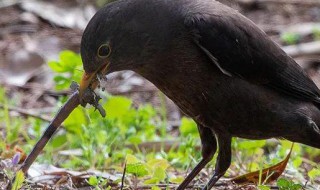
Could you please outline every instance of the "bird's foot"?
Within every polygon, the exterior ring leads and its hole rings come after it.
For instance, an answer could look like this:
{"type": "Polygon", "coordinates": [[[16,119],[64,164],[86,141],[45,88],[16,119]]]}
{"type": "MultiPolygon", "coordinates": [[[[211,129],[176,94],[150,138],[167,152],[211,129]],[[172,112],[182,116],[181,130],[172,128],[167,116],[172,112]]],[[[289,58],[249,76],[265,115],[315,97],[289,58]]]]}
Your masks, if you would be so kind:
{"type": "Polygon", "coordinates": [[[215,173],[212,178],[211,178],[207,184],[208,185],[206,185],[201,189],[204,190],[210,190],[216,183],[222,175],[217,174],[215,173]]]}

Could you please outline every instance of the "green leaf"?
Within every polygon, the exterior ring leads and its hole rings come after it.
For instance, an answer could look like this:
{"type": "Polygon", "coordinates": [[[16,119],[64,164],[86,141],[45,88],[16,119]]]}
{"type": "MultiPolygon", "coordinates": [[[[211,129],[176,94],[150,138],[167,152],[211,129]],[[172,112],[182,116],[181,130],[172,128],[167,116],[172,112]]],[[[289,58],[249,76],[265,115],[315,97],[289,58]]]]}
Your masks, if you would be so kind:
{"type": "Polygon", "coordinates": [[[190,134],[194,135],[198,135],[198,131],[196,123],[191,119],[184,117],[181,120],[181,124],[179,130],[180,128],[180,133],[184,136],[188,136],[190,134]]]}
{"type": "Polygon", "coordinates": [[[97,186],[99,183],[99,181],[97,177],[95,176],[90,176],[88,182],[89,185],[93,186],[97,186]]]}
{"type": "Polygon", "coordinates": [[[155,184],[159,183],[159,179],[154,177],[153,178],[145,180],[143,183],[146,184],[155,184]]]}
{"type": "Polygon", "coordinates": [[[302,163],[302,158],[300,157],[295,157],[293,161],[293,164],[295,168],[299,168],[299,167],[302,163]]]}
{"type": "Polygon", "coordinates": [[[129,153],[126,157],[126,169],[127,173],[133,174],[139,177],[141,177],[145,176],[149,174],[147,167],[148,166],[134,156],[130,154],[129,153]]]}
{"type": "Polygon", "coordinates": [[[12,188],[11,190],[19,190],[22,186],[25,179],[25,176],[22,170],[20,170],[16,173],[15,180],[13,183],[12,188]]]}
{"type": "Polygon", "coordinates": [[[69,50],[65,50],[65,51],[60,52],[59,58],[60,58],[61,63],[68,71],[72,71],[77,66],[82,64],[81,57],[77,54],[69,50]]]}
{"type": "Polygon", "coordinates": [[[266,140],[244,140],[240,142],[238,142],[238,148],[241,149],[245,150],[252,149],[261,148],[265,146],[266,142],[266,140]]]}
{"type": "Polygon", "coordinates": [[[64,135],[60,135],[56,136],[52,139],[51,144],[53,148],[58,148],[63,145],[67,142],[67,138],[65,134],[64,135]]]}
{"type": "Polygon", "coordinates": [[[166,173],[165,169],[161,168],[162,167],[157,167],[154,171],[153,177],[158,179],[159,181],[157,182],[163,181],[166,177],[166,173]]]}
{"type": "Polygon", "coordinates": [[[317,177],[320,176],[320,169],[316,168],[314,168],[308,172],[308,176],[309,176],[311,180],[313,180],[317,177]]]}
{"type": "Polygon", "coordinates": [[[62,63],[55,61],[50,61],[49,60],[48,65],[52,71],[53,70],[54,72],[61,73],[65,72],[68,70],[64,67],[62,67],[64,66],[60,64],[62,63]]]}
{"type": "Polygon", "coordinates": [[[120,118],[124,116],[129,110],[131,107],[132,101],[129,99],[125,97],[119,96],[114,96],[109,99],[105,105],[105,107],[107,111],[107,118],[112,119],[120,118]]]}
{"type": "Polygon", "coordinates": [[[152,186],[151,190],[160,190],[162,189],[157,186],[152,186]]]}
{"type": "Polygon", "coordinates": [[[49,67],[56,73],[60,73],[57,75],[55,75],[54,80],[56,84],[56,89],[59,90],[65,89],[69,88],[69,86],[72,80],[77,81],[79,81],[81,76],[82,72],[78,72],[79,68],[82,68],[82,63],[80,55],[68,50],[60,52],[58,61],[52,61],[48,62],[49,67]]]}
{"type": "Polygon", "coordinates": [[[107,133],[105,130],[99,130],[95,137],[97,141],[97,143],[102,144],[108,144],[105,142],[109,139],[106,138],[108,134],[107,133]]]}
{"type": "Polygon", "coordinates": [[[291,185],[291,184],[287,179],[281,178],[277,180],[277,186],[281,189],[289,188],[291,185]]]}
{"type": "Polygon", "coordinates": [[[137,136],[131,136],[133,137],[129,137],[128,140],[129,142],[135,145],[137,145],[141,143],[142,141],[141,137],[137,136]]]}
{"type": "Polygon", "coordinates": [[[154,168],[154,169],[158,167],[160,167],[164,169],[165,171],[170,165],[166,159],[152,159],[147,162],[147,163],[150,168],[154,168]]]}
{"type": "Polygon", "coordinates": [[[291,187],[292,190],[298,190],[303,189],[303,186],[300,184],[293,184],[291,187]]]}
{"type": "Polygon", "coordinates": [[[148,175],[149,173],[145,164],[141,163],[137,163],[133,164],[127,164],[127,168],[126,169],[127,173],[133,174],[139,177],[142,177],[148,175]]]}
{"type": "Polygon", "coordinates": [[[82,130],[80,126],[87,123],[86,121],[85,114],[82,107],[77,107],[77,108],[73,110],[69,116],[64,122],[63,124],[68,131],[71,131],[76,133],[77,134],[81,134],[82,132],[82,130]]]}
{"type": "Polygon", "coordinates": [[[174,176],[169,179],[169,180],[171,183],[180,184],[182,183],[185,178],[181,176],[174,176]]]}
{"type": "Polygon", "coordinates": [[[258,188],[260,190],[269,190],[272,189],[268,186],[263,185],[259,185],[258,188]]]}
{"type": "Polygon", "coordinates": [[[69,88],[70,84],[71,84],[71,80],[70,79],[65,77],[61,75],[58,75],[54,77],[54,80],[56,84],[56,89],[58,90],[62,90],[68,88],[69,88]]]}
{"type": "Polygon", "coordinates": [[[140,160],[133,155],[129,154],[127,154],[126,159],[126,163],[129,164],[135,164],[141,162],[140,160]]]}
{"type": "Polygon", "coordinates": [[[295,184],[293,181],[282,178],[280,178],[279,180],[278,178],[277,185],[278,186],[280,190],[299,190],[303,188],[304,187],[300,184],[295,184]]]}

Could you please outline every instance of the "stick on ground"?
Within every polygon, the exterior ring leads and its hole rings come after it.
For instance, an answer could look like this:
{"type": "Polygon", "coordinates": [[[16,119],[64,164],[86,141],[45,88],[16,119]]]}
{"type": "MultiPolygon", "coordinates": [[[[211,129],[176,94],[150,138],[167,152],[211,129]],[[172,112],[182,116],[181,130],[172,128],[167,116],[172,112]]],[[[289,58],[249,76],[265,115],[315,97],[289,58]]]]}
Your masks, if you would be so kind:
{"type": "Polygon", "coordinates": [[[80,105],[80,100],[78,91],[76,91],[60,109],[55,117],[49,125],[46,130],[43,134],[41,138],[37,143],[22,165],[20,169],[26,174],[29,168],[34,161],[45,146],[49,140],[62,123],[77,106],[80,105]]]}

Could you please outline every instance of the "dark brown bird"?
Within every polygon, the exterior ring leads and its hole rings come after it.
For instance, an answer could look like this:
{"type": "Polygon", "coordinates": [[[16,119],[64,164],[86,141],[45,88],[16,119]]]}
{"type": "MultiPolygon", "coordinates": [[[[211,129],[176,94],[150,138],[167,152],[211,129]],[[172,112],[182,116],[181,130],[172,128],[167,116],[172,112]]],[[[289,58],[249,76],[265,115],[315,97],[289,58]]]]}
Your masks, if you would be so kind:
{"type": "Polygon", "coordinates": [[[126,70],[132,70],[149,80],[178,105],[182,111],[195,120],[198,125],[202,146],[202,159],[178,188],[183,190],[189,183],[212,158],[219,145],[219,150],[214,174],[204,189],[211,189],[220,177],[224,175],[231,162],[231,137],[238,137],[252,139],[283,138],[315,147],[320,149],[320,133],[318,125],[320,125],[320,92],[314,83],[291,57],[290,57],[261,30],[252,22],[236,11],[218,2],[211,0],[119,0],[109,4],[95,14],[84,32],[81,44],[81,54],[85,72],[80,88],[80,97],[85,89],[97,87],[97,74],[108,74],[115,71],[126,70]]]}

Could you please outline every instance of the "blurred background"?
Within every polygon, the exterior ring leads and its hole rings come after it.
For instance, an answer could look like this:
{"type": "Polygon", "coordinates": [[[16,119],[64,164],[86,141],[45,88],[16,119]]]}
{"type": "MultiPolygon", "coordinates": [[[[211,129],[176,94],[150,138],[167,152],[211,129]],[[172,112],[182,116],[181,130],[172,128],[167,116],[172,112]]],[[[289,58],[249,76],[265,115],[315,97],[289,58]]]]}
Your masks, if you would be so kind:
{"type": "MultiPolygon", "coordinates": [[[[180,182],[188,168],[192,168],[200,156],[199,147],[199,141],[195,124],[181,113],[178,108],[149,82],[131,71],[125,71],[111,74],[105,86],[107,93],[102,93],[108,117],[102,121],[93,109],[77,109],[64,124],[64,128],[59,131],[55,138],[40,157],[38,165],[30,175],[35,177],[44,171],[43,166],[53,166],[81,171],[91,169],[95,171],[107,171],[104,175],[110,175],[113,180],[106,182],[99,178],[93,178],[97,173],[76,182],[65,180],[61,185],[65,188],[74,188],[89,185],[101,188],[118,188],[116,181],[122,173],[125,160],[146,164],[147,175],[128,170],[128,174],[137,177],[128,179],[127,185],[137,188],[144,186],[155,188],[152,184],[174,184],[180,182]],[[156,169],[147,164],[153,159],[161,160],[167,164],[161,166],[164,170],[162,176],[154,176],[156,169]]],[[[79,51],[82,33],[87,23],[97,10],[110,1],[107,0],[0,0],[0,165],[0,169],[9,167],[5,160],[10,159],[19,153],[20,163],[30,150],[58,109],[71,93],[69,86],[72,80],[78,82],[83,71],[79,51]]],[[[305,69],[318,86],[320,86],[320,0],[219,0],[223,3],[237,10],[249,18],[263,30],[305,69]]],[[[234,150],[242,150],[242,153],[234,153],[234,163],[227,175],[231,177],[261,168],[261,163],[271,165],[282,160],[291,146],[289,142],[276,140],[258,141],[235,140],[233,144],[234,150]]],[[[320,151],[296,144],[293,158],[288,167],[290,171],[285,174],[291,184],[299,183],[310,189],[318,189],[320,170],[317,164],[320,160],[320,151]]],[[[56,175],[54,180],[33,178],[28,184],[56,184],[58,180],[56,175]]],[[[197,185],[204,183],[213,167],[209,168],[200,175],[197,185]]],[[[0,186],[7,183],[11,174],[0,172],[0,186]]],[[[58,179],[72,174],[66,172],[59,175],[58,179]]],[[[234,187],[230,184],[222,187],[226,189],[234,187]]],[[[261,183],[257,187],[261,187],[265,184],[261,183]]]]}

